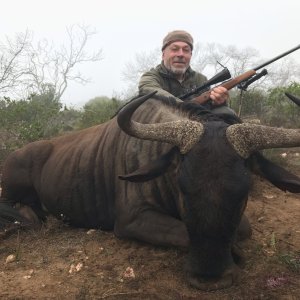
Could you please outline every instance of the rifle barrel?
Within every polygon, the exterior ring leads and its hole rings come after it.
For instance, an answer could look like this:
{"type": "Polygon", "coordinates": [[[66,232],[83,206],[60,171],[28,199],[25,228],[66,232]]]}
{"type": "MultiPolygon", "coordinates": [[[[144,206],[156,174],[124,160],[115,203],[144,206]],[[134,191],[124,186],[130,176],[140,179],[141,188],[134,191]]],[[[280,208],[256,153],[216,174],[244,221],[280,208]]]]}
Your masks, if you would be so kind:
{"type": "Polygon", "coordinates": [[[299,45],[283,53],[268,61],[260,65],[253,69],[254,70],[256,71],[262,68],[267,65],[268,65],[277,60],[299,49],[300,49],[300,43],[299,45]]]}

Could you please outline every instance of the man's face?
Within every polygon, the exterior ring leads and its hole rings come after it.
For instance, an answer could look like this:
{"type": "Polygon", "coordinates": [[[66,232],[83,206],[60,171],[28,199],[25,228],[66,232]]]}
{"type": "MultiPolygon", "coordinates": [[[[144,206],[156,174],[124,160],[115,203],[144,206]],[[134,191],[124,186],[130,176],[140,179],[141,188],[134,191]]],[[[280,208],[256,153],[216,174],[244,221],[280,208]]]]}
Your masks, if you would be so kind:
{"type": "Polygon", "coordinates": [[[192,55],[192,51],[190,46],[187,43],[178,41],[179,42],[174,42],[169,45],[165,48],[163,52],[162,57],[165,67],[179,77],[183,76],[183,75],[189,66],[192,55]]]}

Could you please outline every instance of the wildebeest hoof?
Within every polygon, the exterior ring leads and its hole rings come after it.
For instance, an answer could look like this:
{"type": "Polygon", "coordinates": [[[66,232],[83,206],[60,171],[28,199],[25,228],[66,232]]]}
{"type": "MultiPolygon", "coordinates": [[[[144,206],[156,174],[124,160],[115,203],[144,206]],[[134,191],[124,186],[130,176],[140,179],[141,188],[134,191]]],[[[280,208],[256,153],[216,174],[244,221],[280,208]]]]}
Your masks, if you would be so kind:
{"type": "Polygon", "coordinates": [[[201,290],[206,291],[213,291],[228,288],[235,284],[239,283],[240,274],[241,272],[239,267],[235,266],[233,266],[224,272],[221,278],[215,279],[206,280],[201,278],[197,276],[191,275],[188,276],[188,282],[194,287],[201,290]]]}
{"type": "Polygon", "coordinates": [[[42,225],[38,217],[31,207],[27,205],[22,205],[24,204],[17,203],[15,206],[21,216],[28,220],[28,221],[33,229],[40,229],[42,225]]]}

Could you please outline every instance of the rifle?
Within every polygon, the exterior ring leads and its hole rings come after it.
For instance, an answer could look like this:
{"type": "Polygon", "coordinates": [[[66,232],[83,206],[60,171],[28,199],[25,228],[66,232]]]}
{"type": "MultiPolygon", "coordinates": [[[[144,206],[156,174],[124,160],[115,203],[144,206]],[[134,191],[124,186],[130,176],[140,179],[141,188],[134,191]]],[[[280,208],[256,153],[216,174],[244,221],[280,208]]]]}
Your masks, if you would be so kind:
{"type": "Polygon", "coordinates": [[[213,85],[222,81],[224,81],[231,78],[231,75],[228,69],[226,68],[225,68],[220,72],[218,73],[213,77],[198,87],[197,87],[189,92],[178,97],[182,100],[188,99],[187,98],[192,95],[200,93],[201,95],[201,91],[203,92],[212,85],[213,85]]]}
{"type": "MultiPolygon", "coordinates": [[[[246,87],[250,84],[251,83],[258,79],[262,76],[267,74],[265,69],[261,73],[257,74],[256,71],[268,65],[289,54],[299,49],[300,49],[300,45],[297,46],[285,52],[266,62],[240,75],[219,85],[220,86],[224,87],[228,90],[229,90],[239,85],[240,85],[243,90],[243,84],[245,88],[246,87]],[[248,83],[247,85],[247,80],[251,80],[248,83]]],[[[207,90],[209,91],[205,91],[198,96],[192,99],[191,101],[201,104],[202,104],[210,100],[210,94],[211,90],[207,90]]],[[[184,99],[188,97],[185,95],[184,95],[179,98],[184,99]]],[[[196,88],[197,92],[199,92],[199,88],[196,88]]],[[[188,96],[192,94],[188,92],[188,96]]],[[[206,88],[208,87],[207,85],[206,88]]]]}

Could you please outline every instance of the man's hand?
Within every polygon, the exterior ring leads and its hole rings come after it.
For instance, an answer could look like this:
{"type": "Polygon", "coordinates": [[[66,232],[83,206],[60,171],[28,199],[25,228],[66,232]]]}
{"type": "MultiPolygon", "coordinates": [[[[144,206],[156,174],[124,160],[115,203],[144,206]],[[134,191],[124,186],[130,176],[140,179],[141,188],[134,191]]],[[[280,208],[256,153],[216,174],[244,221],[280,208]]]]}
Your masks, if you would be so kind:
{"type": "Polygon", "coordinates": [[[220,86],[213,88],[211,91],[205,92],[199,96],[195,97],[190,101],[199,104],[203,104],[207,102],[207,101],[211,99],[213,104],[213,105],[217,106],[222,104],[228,101],[229,97],[229,94],[227,89],[223,87],[220,86]]]}
{"type": "Polygon", "coordinates": [[[211,92],[210,93],[210,97],[213,103],[213,104],[217,106],[222,104],[228,101],[229,97],[229,94],[227,89],[223,87],[219,86],[214,88],[213,88],[211,92]]]}

